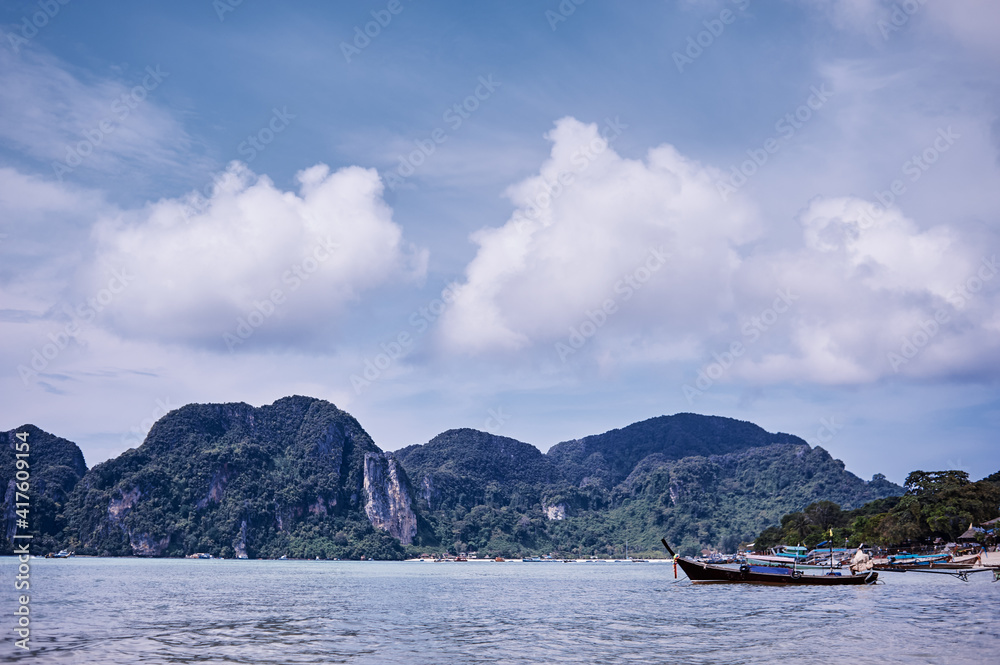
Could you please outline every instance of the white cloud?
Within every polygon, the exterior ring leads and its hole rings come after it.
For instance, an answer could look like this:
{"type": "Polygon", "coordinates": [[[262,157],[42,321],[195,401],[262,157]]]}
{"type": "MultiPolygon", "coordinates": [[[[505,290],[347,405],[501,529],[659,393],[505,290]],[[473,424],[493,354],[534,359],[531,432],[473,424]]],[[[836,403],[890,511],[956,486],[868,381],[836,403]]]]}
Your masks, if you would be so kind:
{"type": "Polygon", "coordinates": [[[778,383],[859,384],[897,375],[938,378],[987,375],[1000,363],[1000,341],[997,337],[1000,283],[990,266],[997,243],[994,235],[976,236],[957,223],[923,227],[900,211],[853,197],[817,197],[798,216],[801,235],[779,249],[749,243],[762,237],[752,206],[738,196],[723,203],[715,186],[720,172],[690,160],[667,144],[650,150],[645,161],[624,159],[609,148],[582,160],[581,146],[601,146],[597,127],[566,118],[549,135],[553,152],[538,174],[509,188],[508,195],[518,208],[503,227],[483,229],[472,236],[479,248],[456,292],[455,302],[443,317],[440,332],[447,349],[473,354],[519,350],[535,351],[531,357],[557,361],[556,343],[571,345],[571,332],[594,320],[598,329],[571,354],[604,369],[620,364],[706,363],[738,341],[747,349],[723,380],[757,385],[778,383]],[[669,259],[626,299],[623,278],[642,266],[652,248],[669,259]],[[781,314],[753,332],[754,323],[782,294],[792,294],[781,314]],[[614,314],[592,317],[608,299],[616,301],[614,314]],[[573,173],[573,183],[556,187],[560,174],[573,173]],[[961,284],[977,288],[962,297],[961,284]]]}
{"type": "MultiPolygon", "coordinates": [[[[996,59],[1000,54],[1000,42],[995,38],[1000,24],[1000,8],[994,0],[963,0],[959,2],[936,2],[932,0],[794,0],[822,13],[839,29],[868,35],[874,43],[884,43],[896,38],[898,33],[914,29],[948,35],[975,55],[996,59]]],[[[920,50],[944,46],[943,50],[951,50],[948,45],[929,45],[926,40],[920,40],[920,50]]]]}
{"type": "Polygon", "coordinates": [[[927,2],[926,6],[931,26],[949,32],[961,43],[979,56],[985,56],[995,61],[1000,57],[1000,42],[997,38],[997,33],[1000,28],[1000,6],[993,0],[965,0],[961,2],[927,2]]]}
{"type": "MultiPolygon", "coordinates": [[[[827,384],[862,383],[900,374],[920,377],[989,376],[1000,363],[1000,341],[995,332],[1000,286],[995,266],[996,237],[979,244],[956,227],[941,225],[922,231],[898,210],[884,208],[856,198],[819,198],[800,215],[804,242],[798,250],[755,256],[745,261],[739,276],[741,284],[754,285],[772,280],[790,286],[799,299],[780,325],[764,336],[758,353],[734,368],[734,376],[757,383],[796,382],[827,384]]],[[[751,286],[739,292],[738,303],[760,303],[751,286]]]]}
{"type": "Polygon", "coordinates": [[[631,330],[659,330],[666,334],[714,325],[715,312],[729,301],[729,279],[741,261],[735,248],[756,236],[757,228],[753,211],[740,202],[722,203],[716,188],[718,173],[680,155],[672,146],[664,145],[650,150],[645,161],[624,159],[603,141],[598,127],[564,117],[546,137],[553,143],[551,155],[537,174],[509,188],[507,194],[517,209],[503,227],[483,229],[472,236],[480,249],[466,270],[466,281],[457,288],[456,301],[443,318],[442,332],[448,348],[468,352],[522,348],[531,344],[565,339],[571,328],[608,300],[614,300],[617,308],[607,325],[617,328],[627,321],[631,330]],[[642,282],[646,262],[657,265],[660,252],[667,260],[642,282]],[[637,277],[639,289],[628,282],[637,277]]]}
{"type": "Polygon", "coordinates": [[[190,169],[199,159],[190,153],[193,141],[173,115],[159,100],[164,95],[156,88],[170,86],[170,73],[154,63],[124,73],[118,78],[97,77],[75,73],[66,64],[44,51],[26,48],[16,55],[8,49],[0,49],[0,88],[5,92],[0,98],[0,140],[41,162],[46,173],[61,178],[74,178],[84,173],[113,174],[117,177],[138,177],[139,173],[148,175],[151,169],[190,169]]]}
{"type": "Polygon", "coordinates": [[[265,176],[257,176],[236,161],[218,182],[211,198],[198,204],[193,198],[160,200],[140,211],[101,221],[95,231],[98,259],[84,273],[79,297],[91,296],[106,287],[114,272],[124,270],[129,284],[113,301],[104,319],[123,336],[220,346],[224,332],[234,332],[238,317],[245,317],[260,304],[273,312],[258,332],[259,340],[282,341],[329,338],[347,301],[391,279],[423,276],[427,253],[405,246],[400,229],[382,198],[382,184],[376,172],[352,166],[330,174],[328,166],[318,165],[298,173],[299,193],[281,191],[265,176]],[[276,289],[282,298],[271,298],[276,289]]]}
{"type": "Polygon", "coordinates": [[[88,230],[99,214],[108,214],[114,210],[99,192],[24,173],[10,167],[0,167],[0,252],[0,308],[19,310],[22,315],[35,316],[45,311],[64,291],[88,246],[88,230]]]}

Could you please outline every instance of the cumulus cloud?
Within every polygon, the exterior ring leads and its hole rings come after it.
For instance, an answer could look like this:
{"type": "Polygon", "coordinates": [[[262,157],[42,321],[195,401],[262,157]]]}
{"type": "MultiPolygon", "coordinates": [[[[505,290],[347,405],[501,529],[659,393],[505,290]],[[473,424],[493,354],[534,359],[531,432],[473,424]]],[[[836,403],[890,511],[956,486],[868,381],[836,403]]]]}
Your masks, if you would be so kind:
{"type": "Polygon", "coordinates": [[[503,227],[481,229],[471,239],[480,246],[456,292],[455,301],[442,320],[442,333],[449,348],[472,353],[497,349],[516,350],[538,342],[553,342],[571,335],[571,329],[610,301],[614,305],[606,323],[611,328],[682,333],[713,326],[717,310],[728,306],[731,275],[741,262],[736,248],[756,236],[758,228],[752,208],[737,202],[723,203],[716,189],[719,173],[684,157],[668,144],[650,150],[644,161],[623,158],[608,144],[622,128],[612,123],[603,128],[564,117],[547,136],[554,146],[538,174],[510,187],[506,193],[517,209],[503,227]]]}
{"type": "Polygon", "coordinates": [[[268,322],[252,326],[258,340],[281,342],[329,337],[348,301],[388,280],[423,277],[427,252],[408,246],[382,197],[383,186],[376,172],[352,166],[332,173],[326,165],[318,165],[298,173],[298,192],[281,191],[267,176],[258,176],[236,161],[218,181],[210,199],[165,199],[134,212],[101,221],[95,229],[96,259],[82,276],[79,297],[118,290],[104,295],[110,302],[102,318],[123,336],[221,347],[224,333],[234,334],[239,319],[268,322]]]}
{"type": "Polygon", "coordinates": [[[762,383],[785,381],[831,384],[868,382],[895,375],[934,377],[989,375],[1000,363],[1000,339],[996,335],[1000,279],[997,275],[996,238],[974,238],[954,227],[942,225],[923,230],[894,207],[887,210],[871,202],[849,197],[816,199],[801,213],[802,246],[792,251],[751,256],[741,268],[737,301],[743,303],[744,314],[760,302],[754,287],[770,282],[789,285],[798,299],[773,333],[765,332],[759,351],[734,368],[734,375],[762,383]]]}
{"type": "Polygon", "coordinates": [[[754,384],[782,383],[859,384],[894,376],[945,377],[981,375],[1000,364],[995,237],[975,237],[960,225],[922,227],[900,210],[852,197],[817,197],[798,215],[801,237],[777,248],[754,241],[764,238],[753,207],[738,196],[722,202],[715,186],[721,173],[683,156],[669,144],[653,148],[642,161],[623,158],[602,139],[599,128],[566,117],[548,134],[554,148],[537,174],[510,187],[507,194],[517,208],[503,227],[482,229],[471,237],[479,246],[439,330],[448,349],[471,354],[525,350],[553,361],[571,356],[597,363],[709,363],[736,343],[743,345],[737,362],[727,369],[725,379],[754,384]]]}

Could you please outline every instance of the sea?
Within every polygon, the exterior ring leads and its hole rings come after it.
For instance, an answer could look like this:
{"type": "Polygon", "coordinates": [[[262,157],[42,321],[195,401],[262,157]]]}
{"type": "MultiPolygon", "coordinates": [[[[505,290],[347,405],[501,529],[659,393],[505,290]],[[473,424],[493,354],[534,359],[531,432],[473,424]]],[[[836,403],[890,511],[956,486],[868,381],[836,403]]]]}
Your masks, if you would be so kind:
{"type": "Polygon", "coordinates": [[[914,573],[882,573],[883,583],[874,586],[781,588],[744,585],[692,585],[668,563],[406,562],[191,560],[75,557],[61,560],[35,559],[30,562],[30,636],[27,651],[15,645],[20,591],[15,591],[16,558],[0,559],[4,571],[0,615],[0,661],[23,663],[218,663],[263,664],[336,663],[393,665],[591,663],[609,664],[872,663],[990,663],[1000,654],[1000,586],[989,572],[974,574],[967,583],[949,576],[914,573]]]}

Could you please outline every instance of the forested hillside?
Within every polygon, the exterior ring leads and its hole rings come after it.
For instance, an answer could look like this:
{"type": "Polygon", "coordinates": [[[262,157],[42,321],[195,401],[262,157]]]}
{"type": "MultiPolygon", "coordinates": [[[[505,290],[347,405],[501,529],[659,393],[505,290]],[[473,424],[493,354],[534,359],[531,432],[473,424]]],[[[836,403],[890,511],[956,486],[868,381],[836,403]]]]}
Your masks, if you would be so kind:
{"type": "MultiPolygon", "coordinates": [[[[658,417],[602,434],[557,444],[546,454],[528,443],[469,429],[448,430],[426,443],[384,454],[355,419],[329,402],[307,397],[289,397],[259,408],[244,404],[193,404],[172,411],[155,423],[142,445],[87,471],[76,445],[28,426],[32,442],[33,527],[41,547],[102,555],[179,556],[202,552],[224,557],[395,558],[429,552],[477,551],[482,555],[620,556],[627,540],[632,551],[659,554],[658,540],[665,535],[686,554],[712,548],[732,549],[788,514],[825,500],[852,510],[870,501],[903,494],[903,489],[878,476],[865,483],[825,451],[789,434],[771,434],[753,424],[726,418],[688,414],[658,417]]],[[[8,495],[5,505],[8,551],[13,527],[13,445],[7,432],[0,467],[8,495]]]]}

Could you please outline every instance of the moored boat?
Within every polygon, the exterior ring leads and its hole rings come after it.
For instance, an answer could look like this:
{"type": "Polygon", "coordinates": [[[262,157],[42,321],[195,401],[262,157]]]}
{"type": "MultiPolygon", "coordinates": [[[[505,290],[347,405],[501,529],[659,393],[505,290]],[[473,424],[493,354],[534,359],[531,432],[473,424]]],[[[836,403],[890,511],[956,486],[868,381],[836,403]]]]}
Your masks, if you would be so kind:
{"type": "Polygon", "coordinates": [[[887,556],[887,564],[892,565],[913,566],[920,565],[939,564],[951,561],[952,555],[946,551],[942,553],[926,554],[913,554],[901,553],[887,556]]]}
{"type": "Polygon", "coordinates": [[[844,574],[837,572],[821,574],[807,574],[792,565],[786,567],[774,566],[758,566],[746,563],[737,567],[713,564],[702,562],[675,554],[664,539],[660,539],[662,543],[692,583],[738,583],[776,585],[816,585],[820,586],[873,584],[878,578],[878,574],[875,570],[859,574],[844,574]]]}
{"type": "MultiPolygon", "coordinates": [[[[746,555],[746,563],[752,566],[793,567],[799,570],[830,570],[831,566],[830,563],[804,563],[801,561],[794,561],[787,557],[768,555],[746,555]]],[[[838,562],[832,567],[840,568],[841,564],[838,562]]]]}

